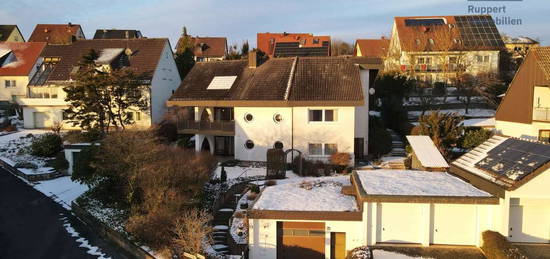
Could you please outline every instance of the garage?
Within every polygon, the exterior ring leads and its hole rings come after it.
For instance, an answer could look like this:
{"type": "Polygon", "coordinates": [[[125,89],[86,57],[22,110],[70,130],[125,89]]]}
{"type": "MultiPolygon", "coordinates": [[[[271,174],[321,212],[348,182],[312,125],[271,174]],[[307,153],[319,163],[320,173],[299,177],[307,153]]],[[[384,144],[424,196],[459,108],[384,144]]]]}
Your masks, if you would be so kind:
{"type": "Polygon", "coordinates": [[[46,127],[46,123],[48,116],[46,113],[42,112],[34,112],[33,114],[34,124],[34,128],[44,128],[46,127]]]}
{"type": "Polygon", "coordinates": [[[550,200],[546,199],[510,198],[510,209],[509,240],[513,242],[545,243],[550,243],[550,200]]]}
{"type": "Polygon", "coordinates": [[[423,224],[422,209],[418,204],[398,203],[381,203],[378,207],[378,218],[380,219],[380,223],[378,226],[378,237],[377,242],[386,243],[421,243],[422,228],[423,224]]]}
{"type": "Polygon", "coordinates": [[[282,259],[299,259],[310,258],[314,259],[318,258],[320,259],[325,258],[325,224],[322,222],[277,222],[277,258],[282,259]]]}
{"type": "Polygon", "coordinates": [[[433,204],[433,244],[471,245],[476,245],[477,212],[477,208],[475,205],[467,204],[433,204]]]}

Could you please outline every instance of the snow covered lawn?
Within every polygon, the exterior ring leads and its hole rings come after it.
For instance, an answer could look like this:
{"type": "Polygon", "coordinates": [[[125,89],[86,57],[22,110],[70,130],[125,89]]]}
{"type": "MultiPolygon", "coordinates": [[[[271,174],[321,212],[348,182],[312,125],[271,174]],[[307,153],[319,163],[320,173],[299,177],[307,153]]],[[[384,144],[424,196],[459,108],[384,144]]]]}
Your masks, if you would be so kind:
{"type": "MultiPolygon", "coordinates": [[[[239,178],[258,178],[265,177],[267,172],[266,171],[266,167],[260,166],[262,167],[253,167],[255,166],[248,167],[237,166],[233,167],[224,167],[227,174],[227,180],[231,180],[239,178]]],[[[215,170],[213,177],[219,179],[221,176],[221,166],[218,166],[215,170]]],[[[288,170],[285,175],[289,178],[298,177],[292,170],[288,170]]]]}
{"type": "MultiPolygon", "coordinates": [[[[456,113],[461,116],[468,117],[494,117],[496,111],[492,109],[469,109],[467,114],[464,109],[450,109],[448,110],[439,110],[439,112],[444,113],[456,113]]],[[[411,117],[419,117],[422,113],[422,111],[409,111],[408,114],[411,117]]],[[[426,115],[435,110],[430,110],[425,112],[426,115]]]]}
{"type": "Polygon", "coordinates": [[[303,178],[299,181],[278,181],[276,185],[265,187],[261,193],[259,198],[253,206],[253,209],[260,210],[307,211],[358,211],[355,197],[342,194],[341,191],[343,186],[351,184],[348,176],[337,176],[335,177],[303,178]]]}
{"type": "Polygon", "coordinates": [[[33,187],[44,194],[60,204],[70,211],[70,206],[72,201],[88,190],[88,186],[75,182],[71,181],[70,176],[65,176],[58,178],[54,179],[45,181],[41,181],[36,184],[33,187]]]}
{"type": "Polygon", "coordinates": [[[16,165],[18,163],[30,163],[36,165],[37,169],[25,168],[18,168],[18,170],[26,174],[40,174],[52,172],[53,168],[45,166],[47,158],[37,157],[28,154],[28,150],[34,138],[42,134],[49,132],[48,130],[23,130],[21,131],[0,136],[0,159],[12,166],[16,165]]]}
{"type": "Polygon", "coordinates": [[[384,170],[375,170],[357,171],[362,186],[366,193],[372,195],[390,195],[413,196],[420,196],[473,197],[492,197],[489,193],[478,189],[462,180],[447,173],[439,172],[434,172],[407,170],[384,170]]]}
{"type": "Polygon", "coordinates": [[[431,259],[428,257],[415,257],[402,254],[388,251],[380,250],[373,250],[372,252],[373,254],[373,258],[376,259],[422,259],[431,259]]]}

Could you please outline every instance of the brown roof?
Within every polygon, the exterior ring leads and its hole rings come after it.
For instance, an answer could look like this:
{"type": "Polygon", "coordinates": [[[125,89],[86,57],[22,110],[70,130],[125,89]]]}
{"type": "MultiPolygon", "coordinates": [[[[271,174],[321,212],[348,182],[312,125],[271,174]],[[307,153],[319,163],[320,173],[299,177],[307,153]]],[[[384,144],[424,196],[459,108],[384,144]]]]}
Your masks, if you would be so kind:
{"type": "Polygon", "coordinates": [[[28,41],[31,42],[46,42],[49,44],[69,44],[76,40],[78,30],[82,31],[81,26],[77,24],[38,24],[35,28],[30,37],[28,41]]]}
{"type": "MultiPolygon", "coordinates": [[[[227,39],[224,37],[191,37],[191,41],[194,42],[194,55],[197,57],[222,57],[226,56],[227,52],[227,39]]],[[[176,49],[180,49],[181,41],[182,43],[183,38],[180,38],[176,46],[176,49]]]]}
{"type": "Polygon", "coordinates": [[[18,25],[0,25],[0,41],[6,41],[7,39],[11,34],[14,30],[19,30],[17,26],[18,25]]]}
{"type": "Polygon", "coordinates": [[[386,57],[389,47],[390,40],[383,38],[381,39],[359,39],[356,41],[354,53],[357,56],[359,48],[362,57],[386,57]]]}
{"type": "Polygon", "coordinates": [[[93,39],[125,39],[144,38],[139,30],[131,30],[111,29],[97,29],[95,33],[93,39]]]}
{"type": "MultiPolygon", "coordinates": [[[[275,56],[275,51],[278,44],[280,49],[281,48],[291,43],[299,43],[301,49],[319,49],[319,51],[322,51],[324,56],[330,56],[330,36],[316,36],[310,33],[257,33],[257,48],[265,53],[271,57],[275,56]]],[[[287,56],[292,56],[290,55],[284,55],[287,56]]]]}
{"type": "Polygon", "coordinates": [[[403,17],[395,17],[394,20],[398,36],[399,42],[403,51],[441,51],[464,50],[500,50],[504,48],[504,44],[496,26],[490,15],[464,15],[462,16],[425,16],[403,17]]]}
{"type": "Polygon", "coordinates": [[[534,52],[537,62],[542,70],[543,70],[545,74],[547,79],[550,80],[550,47],[539,47],[534,49],[530,51],[534,52]]]}
{"type": "Polygon", "coordinates": [[[49,76],[47,81],[66,81],[71,79],[71,72],[76,65],[77,67],[83,56],[93,49],[99,52],[104,49],[111,48],[117,48],[130,49],[132,54],[128,57],[128,67],[138,73],[153,73],[157,66],[158,62],[161,57],[163,49],[168,43],[168,39],[162,38],[155,39],[149,38],[143,38],[139,39],[123,39],[101,40],[83,40],[77,41],[70,45],[47,45],[42,54],[43,57],[60,57],[61,59],[49,76]]]}
{"type": "Polygon", "coordinates": [[[0,76],[28,76],[40,55],[47,43],[35,42],[0,42],[0,52],[11,51],[15,56],[15,60],[11,63],[7,64],[4,66],[0,67],[0,76]]]}
{"type": "Polygon", "coordinates": [[[340,57],[302,57],[300,58],[272,58],[256,68],[248,68],[248,61],[221,61],[200,63],[196,64],[170,99],[172,101],[198,101],[202,100],[217,101],[223,100],[232,101],[280,101],[287,102],[316,101],[339,102],[344,101],[363,102],[363,95],[358,66],[348,58],[340,57]],[[229,90],[206,90],[209,84],[215,76],[238,76],[229,90]]]}

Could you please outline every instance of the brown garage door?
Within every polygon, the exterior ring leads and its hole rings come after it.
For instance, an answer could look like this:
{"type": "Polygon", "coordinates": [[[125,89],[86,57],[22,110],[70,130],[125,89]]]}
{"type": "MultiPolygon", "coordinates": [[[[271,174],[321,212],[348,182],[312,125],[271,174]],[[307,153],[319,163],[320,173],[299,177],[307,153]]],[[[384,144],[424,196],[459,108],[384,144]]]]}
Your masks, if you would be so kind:
{"type": "Polygon", "coordinates": [[[325,231],[324,233],[325,224],[317,222],[277,222],[277,258],[280,259],[314,259],[318,258],[320,259],[325,258],[325,231]]]}

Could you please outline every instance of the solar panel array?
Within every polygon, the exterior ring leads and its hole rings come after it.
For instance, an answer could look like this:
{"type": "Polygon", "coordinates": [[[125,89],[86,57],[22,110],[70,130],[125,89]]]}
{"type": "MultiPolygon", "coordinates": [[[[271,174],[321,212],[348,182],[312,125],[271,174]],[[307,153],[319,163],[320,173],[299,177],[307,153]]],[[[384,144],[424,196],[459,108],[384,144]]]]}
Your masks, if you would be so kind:
{"type": "Polygon", "coordinates": [[[496,26],[494,21],[491,16],[455,16],[456,25],[460,31],[461,37],[465,46],[468,47],[504,47],[504,44],[496,26]]]}
{"type": "Polygon", "coordinates": [[[445,20],[441,18],[435,18],[433,19],[405,19],[405,25],[408,26],[430,26],[441,25],[445,25],[445,20]]]}
{"type": "Polygon", "coordinates": [[[300,47],[299,42],[279,42],[275,44],[274,57],[284,57],[307,56],[328,56],[329,52],[330,42],[326,41],[322,41],[322,46],[318,47],[300,47]]]}
{"type": "Polygon", "coordinates": [[[550,145],[515,139],[508,139],[488,152],[486,157],[476,164],[476,167],[501,175],[505,176],[513,180],[519,180],[531,173],[550,161],[550,145]]]}

